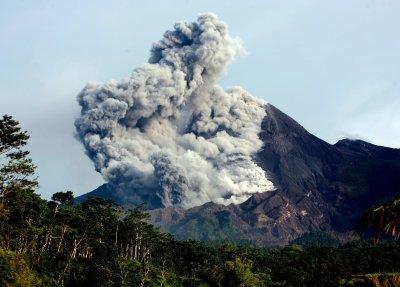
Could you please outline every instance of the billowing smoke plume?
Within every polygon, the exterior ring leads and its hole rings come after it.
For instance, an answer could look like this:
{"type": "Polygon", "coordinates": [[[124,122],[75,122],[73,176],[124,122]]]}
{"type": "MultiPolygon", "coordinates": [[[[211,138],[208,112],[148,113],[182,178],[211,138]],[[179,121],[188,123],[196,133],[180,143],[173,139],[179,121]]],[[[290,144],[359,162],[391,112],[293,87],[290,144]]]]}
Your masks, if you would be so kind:
{"type": "Polygon", "coordinates": [[[203,14],[193,23],[176,23],[173,31],[167,31],[162,40],[152,46],[149,63],[134,70],[130,78],[119,81],[111,81],[103,85],[88,84],[77,97],[82,109],[81,115],[75,122],[78,135],[85,147],[96,168],[106,180],[140,196],[156,196],[164,206],[176,205],[186,208],[210,201],[224,204],[244,202],[252,193],[267,191],[273,189],[273,185],[266,177],[265,173],[253,160],[254,154],[263,146],[258,136],[262,119],[265,115],[264,104],[238,86],[226,91],[217,82],[229,62],[242,49],[239,41],[230,37],[226,25],[213,14],[203,14]]]}

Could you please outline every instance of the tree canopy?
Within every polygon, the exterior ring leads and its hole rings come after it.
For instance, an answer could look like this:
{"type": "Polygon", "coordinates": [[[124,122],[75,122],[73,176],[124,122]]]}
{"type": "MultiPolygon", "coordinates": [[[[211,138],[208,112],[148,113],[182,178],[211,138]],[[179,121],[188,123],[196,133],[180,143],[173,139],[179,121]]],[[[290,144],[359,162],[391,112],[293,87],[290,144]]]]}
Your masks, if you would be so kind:
{"type": "MultiPolygon", "coordinates": [[[[29,136],[11,116],[4,116],[0,123],[0,223],[0,286],[171,286],[249,287],[266,286],[342,286],[354,274],[385,272],[398,272],[400,268],[400,245],[397,240],[374,245],[367,241],[357,241],[339,246],[324,235],[308,235],[295,242],[300,245],[264,249],[247,246],[216,245],[195,241],[179,241],[153,227],[148,221],[148,216],[141,206],[127,210],[106,199],[90,198],[79,204],[75,204],[72,191],[55,192],[50,200],[43,199],[36,193],[37,183],[34,172],[36,168],[29,158],[29,152],[24,150],[29,136]],[[318,244],[307,245],[317,239],[318,244]]],[[[371,223],[383,217],[383,224],[379,224],[379,229],[397,238],[398,200],[382,208],[375,207],[371,223]]]]}

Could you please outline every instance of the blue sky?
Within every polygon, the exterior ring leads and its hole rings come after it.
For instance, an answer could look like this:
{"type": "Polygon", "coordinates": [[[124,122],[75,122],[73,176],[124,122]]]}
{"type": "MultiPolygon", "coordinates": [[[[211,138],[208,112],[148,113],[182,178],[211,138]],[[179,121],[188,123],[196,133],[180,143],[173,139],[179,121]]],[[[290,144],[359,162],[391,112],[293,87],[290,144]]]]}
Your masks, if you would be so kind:
{"type": "Polygon", "coordinates": [[[30,150],[37,166],[40,183],[40,193],[47,198],[54,192],[70,189],[77,194],[88,192],[102,183],[101,176],[96,173],[79,142],[74,137],[73,122],[79,111],[76,96],[87,81],[106,81],[112,78],[119,79],[130,74],[133,69],[147,61],[151,45],[178,20],[193,21],[201,12],[214,12],[229,25],[231,35],[240,37],[248,53],[230,65],[222,83],[226,87],[240,85],[257,97],[265,99],[291,116],[315,135],[331,143],[345,137],[360,138],[376,144],[400,148],[400,36],[400,1],[379,0],[297,1],[190,1],[9,1],[1,0],[0,7],[0,114],[8,113],[16,117],[31,134],[30,150]]]}

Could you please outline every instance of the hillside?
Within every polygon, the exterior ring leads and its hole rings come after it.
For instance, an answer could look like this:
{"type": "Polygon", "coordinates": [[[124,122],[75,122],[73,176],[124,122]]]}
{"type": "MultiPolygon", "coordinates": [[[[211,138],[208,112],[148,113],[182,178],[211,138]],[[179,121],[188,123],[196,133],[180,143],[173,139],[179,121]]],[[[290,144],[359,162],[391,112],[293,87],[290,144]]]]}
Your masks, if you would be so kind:
{"type": "MultiPolygon", "coordinates": [[[[156,226],[175,235],[179,238],[191,238],[201,240],[221,241],[222,240],[251,242],[263,246],[287,243],[304,233],[318,231],[341,233],[346,238],[365,209],[375,203],[391,197],[400,191],[400,150],[378,146],[363,141],[344,139],[332,146],[306,131],[301,125],[272,105],[266,105],[266,115],[262,123],[262,131],[259,135],[263,142],[263,147],[257,155],[257,162],[267,172],[277,189],[263,194],[255,194],[242,204],[224,206],[212,202],[185,210],[177,207],[159,208],[150,208],[151,220],[156,226]]],[[[133,191],[116,189],[111,184],[105,184],[92,192],[78,198],[80,202],[89,195],[110,198],[125,206],[132,206],[137,202],[133,191]]]]}

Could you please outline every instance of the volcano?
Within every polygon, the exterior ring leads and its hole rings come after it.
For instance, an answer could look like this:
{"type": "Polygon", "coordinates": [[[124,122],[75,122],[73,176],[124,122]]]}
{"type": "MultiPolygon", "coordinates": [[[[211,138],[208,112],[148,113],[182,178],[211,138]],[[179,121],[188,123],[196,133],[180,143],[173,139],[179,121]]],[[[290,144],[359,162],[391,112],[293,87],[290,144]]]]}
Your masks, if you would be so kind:
{"type": "MultiPolygon", "coordinates": [[[[311,134],[294,120],[269,103],[265,107],[267,116],[263,119],[259,136],[263,144],[256,158],[257,162],[267,173],[276,187],[273,191],[254,194],[243,203],[224,205],[211,202],[187,209],[172,206],[160,208],[150,208],[151,222],[162,230],[173,234],[180,239],[193,239],[211,241],[247,242],[260,246],[283,245],[306,233],[320,231],[332,233],[344,239],[352,238],[352,232],[365,209],[372,205],[390,198],[400,192],[400,149],[377,146],[364,141],[344,139],[332,145],[311,134]]],[[[118,203],[128,207],[138,204],[133,192],[121,190],[109,183],[103,185],[91,192],[77,198],[79,202],[90,196],[95,196],[113,199],[118,203]]]]}
{"type": "Polygon", "coordinates": [[[131,76],[120,81],[112,80],[104,84],[88,83],[78,96],[81,112],[75,123],[77,137],[85,148],[87,154],[107,183],[77,200],[81,201],[91,195],[112,199],[122,206],[129,207],[144,204],[152,216],[152,222],[161,229],[182,238],[217,241],[246,241],[260,245],[284,244],[304,233],[316,231],[332,232],[348,237],[364,209],[380,200],[391,197],[400,190],[400,150],[376,146],[363,141],[343,140],[331,145],[310,134],[294,120],[273,106],[255,97],[239,86],[226,89],[218,83],[229,63],[242,51],[241,41],[230,36],[227,25],[214,14],[207,13],[199,16],[196,22],[177,22],[173,29],[165,32],[161,40],[153,44],[148,63],[134,70],[131,76]]]}

